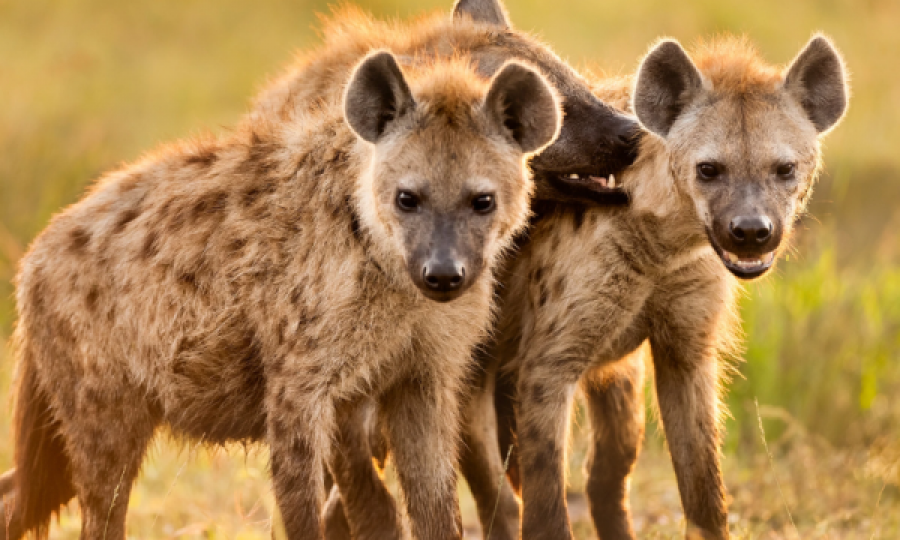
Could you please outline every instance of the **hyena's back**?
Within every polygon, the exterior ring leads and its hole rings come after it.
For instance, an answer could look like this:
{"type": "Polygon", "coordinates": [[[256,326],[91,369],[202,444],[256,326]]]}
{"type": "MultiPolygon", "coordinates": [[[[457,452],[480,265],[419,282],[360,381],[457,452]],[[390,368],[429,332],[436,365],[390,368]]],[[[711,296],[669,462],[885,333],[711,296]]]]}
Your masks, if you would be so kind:
{"type": "Polygon", "coordinates": [[[164,159],[145,162],[102,181],[88,198],[59,215],[37,241],[23,262],[19,282],[19,342],[41,374],[39,383],[59,393],[76,381],[112,387],[114,383],[145,389],[147,398],[175,428],[211,441],[260,437],[263,424],[258,407],[263,388],[262,350],[277,348],[271,337],[256,334],[253,322],[286,299],[297,304],[305,330],[313,326],[331,290],[298,289],[298,283],[270,283],[271,277],[288,275],[287,267],[302,260],[308,282],[326,284],[333,265],[326,256],[352,249],[353,222],[347,215],[351,182],[341,186],[333,173],[316,179],[324,184],[296,196],[286,192],[305,189],[303,167],[347,167],[348,155],[334,149],[349,146],[333,139],[313,152],[320,156],[276,156],[275,134],[255,131],[241,134],[229,143],[200,142],[185,148],[172,147],[164,159]]]}

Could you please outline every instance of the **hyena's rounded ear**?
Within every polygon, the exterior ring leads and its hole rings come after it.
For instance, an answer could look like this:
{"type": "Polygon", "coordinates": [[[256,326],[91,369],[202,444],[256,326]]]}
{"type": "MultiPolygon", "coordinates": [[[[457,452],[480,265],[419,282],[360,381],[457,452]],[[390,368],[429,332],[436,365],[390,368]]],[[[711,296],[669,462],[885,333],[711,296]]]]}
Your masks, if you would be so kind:
{"type": "Polygon", "coordinates": [[[380,139],[395,121],[415,108],[415,101],[402,72],[393,54],[386,51],[379,51],[371,54],[362,61],[352,74],[344,96],[344,112],[346,120],[352,129],[364,140],[374,143],[380,139]]]}
{"type": "Polygon", "coordinates": [[[653,47],[640,64],[637,75],[633,95],[633,109],[640,122],[649,130],[663,137],[667,136],[670,130],[687,105],[695,99],[703,87],[702,76],[681,45],[676,40],[663,40],[653,47]]]}
{"type": "Polygon", "coordinates": [[[502,67],[492,80],[484,102],[484,108],[489,117],[517,143],[525,153],[536,152],[554,141],[560,130],[562,115],[560,109],[560,103],[555,91],[538,71],[515,62],[509,62],[502,67]]]}
{"type": "Polygon", "coordinates": [[[787,69],[785,77],[785,88],[801,105],[819,133],[832,129],[843,116],[847,108],[849,95],[848,77],[842,58],[830,40],[821,35],[816,35],[806,46],[787,69]]]}
{"type": "Polygon", "coordinates": [[[477,22],[495,25],[505,28],[510,28],[510,24],[505,10],[500,0],[457,0],[453,9],[453,18],[455,19],[466,16],[477,22]]]}

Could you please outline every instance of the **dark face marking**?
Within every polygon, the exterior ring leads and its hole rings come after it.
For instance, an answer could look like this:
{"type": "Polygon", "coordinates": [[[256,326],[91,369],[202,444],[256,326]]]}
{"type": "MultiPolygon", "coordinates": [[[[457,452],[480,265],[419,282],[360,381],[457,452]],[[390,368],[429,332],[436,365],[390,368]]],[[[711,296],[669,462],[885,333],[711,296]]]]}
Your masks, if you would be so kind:
{"type": "Polygon", "coordinates": [[[408,254],[407,264],[410,275],[417,287],[429,298],[436,301],[445,302],[457,298],[473,284],[482,271],[484,263],[482,251],[487,230],[490,224],[490,216],[480,216],[472,212],[468,206],[451,212],[440,212],[423,205],[417,212],[399,212],[406,239],[408,254]]]}

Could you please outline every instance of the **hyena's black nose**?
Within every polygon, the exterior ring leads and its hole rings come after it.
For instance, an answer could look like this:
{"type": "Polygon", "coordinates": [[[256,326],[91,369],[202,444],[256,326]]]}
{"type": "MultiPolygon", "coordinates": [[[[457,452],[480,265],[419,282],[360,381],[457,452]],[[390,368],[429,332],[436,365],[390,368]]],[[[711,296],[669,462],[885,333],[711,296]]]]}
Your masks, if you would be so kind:
{"type": "Polygon", "coordinates": [[[431,289],[438,292],[450,292],[458,290],[463,284],[465,279],[465,269],[462,264],[456,261],[430,261],[423,267],[423,279],[426,285],[431,289]]]}
{"type": "Polygon", "coordinates": [[[741,245],[748,243],[751,245],[763,245],[771,238],[773,230],[773,225],[770,219],[766,216],[740,216],[733,219],[729,226],[730,233],[734,242],[741,245]]]}

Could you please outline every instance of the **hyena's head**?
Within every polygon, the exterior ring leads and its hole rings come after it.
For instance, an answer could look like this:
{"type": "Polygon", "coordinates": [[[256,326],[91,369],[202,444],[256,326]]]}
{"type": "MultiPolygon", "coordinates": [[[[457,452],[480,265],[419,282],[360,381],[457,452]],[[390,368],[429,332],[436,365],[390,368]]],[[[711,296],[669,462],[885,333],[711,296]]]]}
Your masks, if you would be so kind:
{"type": "Polygon", "coordinates": [[[727,268],[739,278],[750,279],[768,272],[806,201],[820,165],[819,138],[837,124],[846,110],[848,99],[847,75],[841,57],[828,39],[816,35],[788,67],[782,70],[766,65],[744,40],[728,39],[705,46],[692,60],[676,41],[666,40],[655,46],[641,64],[635,83],[633,108],[644,126],[664,139],[670,155],[670,170],[680,194],[690,198],[711,242],[727,268]]]}
{"type": "Polygon", "coordinates": [[[454,23],[460,25],[476,23],[487,38],[475,40],[471,53],[480,73],[490,75],[511,59],[523,60],[540,71],[554,87],[562,99],[564,116],[559,137],[531,161],[536,187],[535,199],[586,204],[618,204],[627,202],[627,195],[616,185],[614,177],[635,161],[641,128],[635,119],[609,106],[595,96],[584,79],[545,45],[511,26],[501,0],[457,0],[453,10],[454,23]]]}
{"type": "Polygon", "coordinates": [[[375,52],[362,61],[352,75],[345,95],[345,115],[348,123],[361,139],[370,144],[370,166],[358,185],[361,220],[388,253],[401,258],[414,284],[429,298],[439,301],[453,300],[473,284],[526,222],[533,187],[526,163],[528,157],[552,142],[558,133],[562,115],[555,92],[535,70],[518,63],[507,63],[489,82],[482,79],[461,59],[441,60],[403,72],[390,52],[375,52]]]}

